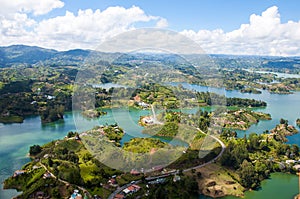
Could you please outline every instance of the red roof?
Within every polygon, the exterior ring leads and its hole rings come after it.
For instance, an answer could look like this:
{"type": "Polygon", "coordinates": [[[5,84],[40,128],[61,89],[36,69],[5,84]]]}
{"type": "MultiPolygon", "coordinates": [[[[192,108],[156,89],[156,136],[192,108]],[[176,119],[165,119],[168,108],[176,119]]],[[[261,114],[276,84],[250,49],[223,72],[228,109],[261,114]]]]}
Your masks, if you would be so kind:
{"type": "Polygon", "coordinates": [[[141,187],[137,185],[133,184],[135,185],[132,185],[135,189],[139,190],[141,187]]]}
{"type": "Polygon", "coordinates": [[[137,175],[141,173],[140,172],[136,170],[131,170],[131,172],[129,172],[133,175],[137,175]]]}
{"type": "Polygon", "coordinates": [[[141,100],[140,96],[136,95],[134,98],[134,101],[138,102],[142,101],[141,100]]]}
{"type": "Polygon", "coordinates": [[[134,191],[135,189],[135,187],[131,186],[130,185],[127,189],[131,191],[134,191]]]}
{"type": "Polygon", "coordinates": [[[124,195],[120,194],[116,194],[114,198],[115,199],[123,199],[124,197],[124,195]]]}

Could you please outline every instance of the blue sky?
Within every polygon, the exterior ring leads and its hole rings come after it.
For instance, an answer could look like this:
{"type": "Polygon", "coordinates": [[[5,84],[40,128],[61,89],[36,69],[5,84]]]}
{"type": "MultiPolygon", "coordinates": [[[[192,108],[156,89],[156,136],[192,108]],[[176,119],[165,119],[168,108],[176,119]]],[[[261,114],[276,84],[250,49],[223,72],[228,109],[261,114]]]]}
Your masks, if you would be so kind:
{"type": "Polygon", "coordinates": [[[282,0],[278,1],[270,0],[210,0],[190,0],[186,1],[178,0],[169,1],[163,0],[90,0],[86,1],[78,0],[64,0],[65,6],[61,9],[54,10],[51,14],[51,16],[59,15],[63,15],[66,10],[76,12],[80,9],[88,9],[88,8],[104,10],[109,7],[114,6],[121,6],[127,8],[129,8],[134,5],[139,7],[149,14],[157,16],[161,16],[167,19],[169,23],[169,28],[178,31],[185,29],[194,29],[192,30],[206,29],[211,30],[220,28],[226,31],[231,31],[240,27],[241,24],[249,22],[249,16],[254,13],[258,14],[272,6],[277,6],[280,10],[281,18],[282,22],[286,22],[289,20],[300,21],[300,0],[282,0]]]}
{"type": "Polygon", "coordinates": [[[17,1],[5,0],[0,0],[1,4],[0,11],[0,45],[23,44],[34,45],[61,50],[76,48],[92,49],[96,42],[100,42],[128,30],[146,27],[157,27],[170,29],[178,32],[198,42],[209,53],[236,54],[279,55],[287,56],[300,55],[300,0],[294,0],[225,0],[196,0],[192,1],[140,0],[90,0],[86,1],[78,0],[21,0],[17,1]]]}

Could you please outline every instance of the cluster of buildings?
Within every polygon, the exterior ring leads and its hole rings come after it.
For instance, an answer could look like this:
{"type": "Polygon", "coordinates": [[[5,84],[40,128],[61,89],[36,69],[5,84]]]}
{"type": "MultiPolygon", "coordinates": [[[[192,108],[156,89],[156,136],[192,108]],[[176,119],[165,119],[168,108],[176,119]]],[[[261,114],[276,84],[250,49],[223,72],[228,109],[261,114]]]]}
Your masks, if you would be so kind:
{"type": "Polygon", "coordinates": [[[124,189],[123,189],[121,193],[115,195],[114,198],[115,199],[121,199],[126,198],[126,196],[130,195],[137,192],[141,189],[141,187],[135,184],[133,184],[128,187],[124,189]]]}

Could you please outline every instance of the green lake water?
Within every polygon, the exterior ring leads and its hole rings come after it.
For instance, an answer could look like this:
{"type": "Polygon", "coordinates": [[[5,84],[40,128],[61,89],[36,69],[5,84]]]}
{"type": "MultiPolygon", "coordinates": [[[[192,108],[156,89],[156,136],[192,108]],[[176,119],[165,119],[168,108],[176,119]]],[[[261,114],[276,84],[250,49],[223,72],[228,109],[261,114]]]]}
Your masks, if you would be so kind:
{"type": "MultiPolygon", "coordinates": [[[[137,110],[116,109],[108,111],[108,114],[103,116],[97,120],[89,120],[84,118],[78,113],[66,113],[63,122],[57,122],[50,124],[42,125],[39,116],[34,116],[26,118],[22,124],[0,124],[0,182],[12,175],[15,170],[20,169],[22,165],[30,161],[26,155],[30,146],[34,144],[44,144],[53,140],[62,138],[66,135],[68,131],[81,131],[89,129],[97,125],[104,124],[112,124],[116,122],[125,130],[126,134],[122,140],[122,144],[134,137],[147,137],[141,133],[142,127],[136,124],[140,116],[148,114],[149,110],[137,110]]],[[[210,88],[184,84],[184,86],[200,91],[211,91],[219,93],[225,93],[227,97],[234,97],[251,98],[263,100],[268,103],[268,107],[258,110],[272,114],[272,121],[262,121],[257,124],[252,126],[248,131],[239,131],[239,136],[253,132],[261,133],[265,130],[274,128],[281,118],[289,119],[290,124],[295,125],[296,118],[300,117],[300,93],[298,92],[292,95],[285,95],[271,94],[264,90],[262,94],[244,94],[237,91],[226,91],[223,89],[210,88]]],[[[273,174],[271,180],[267,180],[262,183],[262,189],[258,191],[246,193],[246,199],[259,198],[274,198],[279,199],[292,198],[297,192],[298,185],[296,176],[285,174],[273,174]],[[284,192],[284,195],[277,194],[278,190],[280,193],[284,192]],[[280,190],[278,187],[282,187],[280,190]]],[[[0,193],[0,199],[7,199],[12,197],[18,193],[14,190],[3,190],[1,184],[0,193]]],[[[300,133],[289,138],[289,143],[293,143],[300,144],[300,133]]],[[[185,145],[179,141],[175,141],[174,145],[185,145]]],[[[189,110],[192,112],[196,110],[189,110]]]]}

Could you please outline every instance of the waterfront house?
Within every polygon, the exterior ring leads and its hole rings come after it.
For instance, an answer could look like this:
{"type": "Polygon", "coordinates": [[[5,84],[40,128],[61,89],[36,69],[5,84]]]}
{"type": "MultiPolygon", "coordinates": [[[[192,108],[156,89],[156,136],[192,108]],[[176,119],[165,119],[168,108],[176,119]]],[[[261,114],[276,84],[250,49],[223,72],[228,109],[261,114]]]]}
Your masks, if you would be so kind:
{"type": "Polygon", "coordinates": [[[26,173],[26,170],[16,170],[14,173],[13,177],[16,177],[25,173],[26,173]]]}

